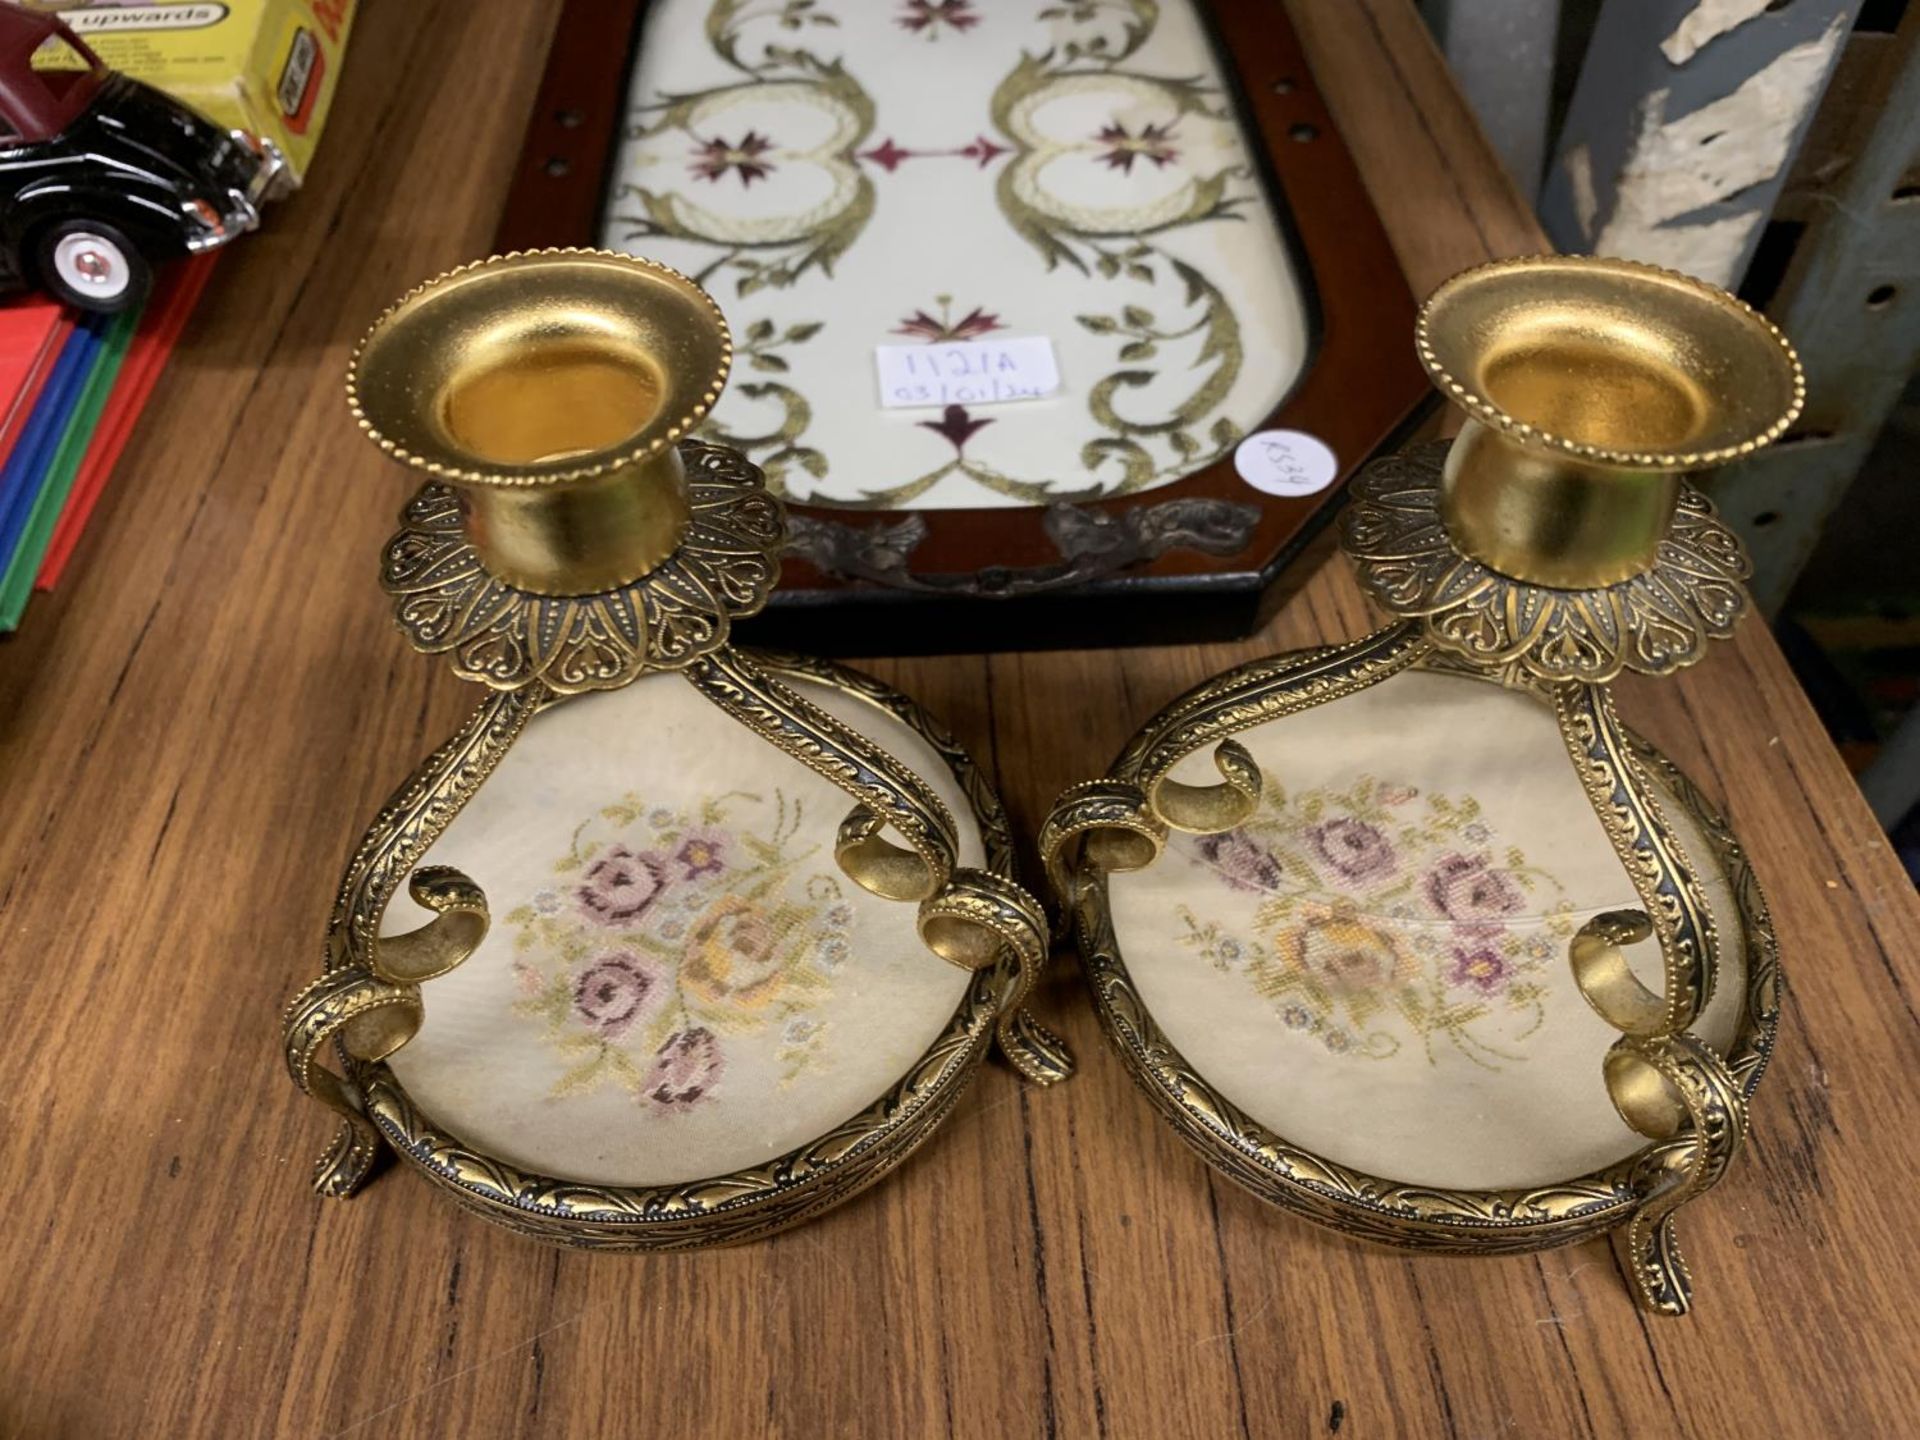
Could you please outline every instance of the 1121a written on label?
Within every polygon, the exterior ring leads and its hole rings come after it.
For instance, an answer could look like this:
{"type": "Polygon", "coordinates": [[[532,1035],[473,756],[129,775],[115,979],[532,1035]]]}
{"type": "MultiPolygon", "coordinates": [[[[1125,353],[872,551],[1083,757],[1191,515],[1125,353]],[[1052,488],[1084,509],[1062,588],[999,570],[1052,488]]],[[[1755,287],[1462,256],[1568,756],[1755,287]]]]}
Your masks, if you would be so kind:
{"type": "Polygon", "coordinates": [[[1021,337],[1002,340],[908,345],[880,345],[875,348],[881,403],[884,408],[934,407],[1004,403],[1043,398],[1060,389],[1060,377],[1051,341],[1045,337],[1021,337]]]}

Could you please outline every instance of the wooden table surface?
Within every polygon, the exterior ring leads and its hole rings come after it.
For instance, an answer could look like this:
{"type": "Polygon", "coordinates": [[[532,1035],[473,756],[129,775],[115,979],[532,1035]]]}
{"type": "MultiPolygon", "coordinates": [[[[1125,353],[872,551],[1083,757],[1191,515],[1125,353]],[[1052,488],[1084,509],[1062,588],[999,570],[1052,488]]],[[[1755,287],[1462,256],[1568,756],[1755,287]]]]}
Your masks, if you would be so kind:
{"type": "MultiPolygon", "coordinates": [[[[1912,1435],[1920,1412],[1914,1077],[1920,1074],[1916,897],[1760,623],[1674,684],[1628,687],[1624,708],[1730,809],[1774,904],[1791,990],[1779,1055],[1755,1106],[1755,1140],[1721,1188],[1682,1216],[1699,1307],[1680,1322],[1639,1315],[1605,1244],[1498,1260],[1408,1256],[1344,1241],[1270,1210],[1214,1176],[1149,1110],[1102,1041],[1067,966],[1042,1000],[1083,1061],[1070,1085],[1035,1093],[992,1066],[912,1164],[853,1203],[797,1231],[739,1250],[657,1258],[546,1249],[457,1212],[412,1175],[389,1172],[347,1205],[313,1197],[308,1169],[332,1122],[288,1085],[277,1054],[278,1007],[318,966],[320,929],[343,856],[388,788],[471,705],[471,693],[398,640],[371,572],[408,482],[355,434],[340,393],[348,346],[369,318],[409,284],[485,250],[557,6],[523,0],[391,0],[366,6],[312,182],[229,257],[153,402],[66,584],[0,650],[0,1008],[10,1039],[0,1057],[0,1434],[29,1435],[968,1436],[1912,1435]]],[[[1404,0],[1293,0],[1293,15],[1417,291],[1469,262],[1541,246],[1404,0]]],[[[1137,723],[1188,684],[1247,655],[1361,631],[1370,621],[1345,568],[1331,563],[1256,641],[1204,648],[933,659],[870,666],[941,713],[995,770],[1018,824],[1031,834],[1056,792],[1101,765],[1137,723]]]]}

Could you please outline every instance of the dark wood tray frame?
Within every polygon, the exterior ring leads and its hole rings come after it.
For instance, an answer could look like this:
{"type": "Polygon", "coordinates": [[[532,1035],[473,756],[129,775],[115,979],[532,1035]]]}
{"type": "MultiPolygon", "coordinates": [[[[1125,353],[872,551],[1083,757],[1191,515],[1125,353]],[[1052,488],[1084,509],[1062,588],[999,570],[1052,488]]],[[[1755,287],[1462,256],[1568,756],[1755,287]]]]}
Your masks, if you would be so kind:
{"type": "MultiPolygon", "coordinates": [[[[1137,496],[1068,506],[869,512],[791,504],[796,540],[769,610],[745,627],[746,639],[834,654],[921,653],[1178,642],[1241,637],[1261,625],[1310,570],[1351,474],[1371,456],[1403,439],[1428,411],[1431,393],[1411,351],[1414,300],[1349,154],[1315,85],[1284,9],[1276,0],[1201,0],[1231,97],[1261,139],[1257,170],[1306,291],[1310,331],[1309,361],[1289,394],[1256,429],[1301,429],[1325,439],[1346,467],[1337,485],[1309,498],[1276,498],[1247,487],[1228,459],[1137,496]]],[[[599,244],[602,204],[648,0],[566,0],[496,237],[499,250],[599,244]]]]}

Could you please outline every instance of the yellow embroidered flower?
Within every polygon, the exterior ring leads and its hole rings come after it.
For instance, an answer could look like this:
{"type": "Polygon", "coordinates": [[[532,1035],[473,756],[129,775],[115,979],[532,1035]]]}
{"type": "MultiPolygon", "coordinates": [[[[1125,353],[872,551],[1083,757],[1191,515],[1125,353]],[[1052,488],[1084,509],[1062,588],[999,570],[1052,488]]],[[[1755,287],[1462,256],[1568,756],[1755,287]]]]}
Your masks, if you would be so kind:
{"type": "Polygon", "coordinates": [[[1282,954],[1289,954],[1295,965],[1329,992],[1347,997],[1375,993],[1410,981],[1416,969],[1411,959],[1402,953],[1390,935],[1338,910],[1310,918],[1291,934],[1280,937],[1282,954]]]}
{"type": "Polygon", "coordinates": [[[680,970],[682,989],[690,1002],[704,1007],[759,1009],[777,997],[786,985],[788,940],[797,916],[788,905],[770,911],[736,895],[725,895],[714,902],[694,925],[687,939],[680,970]]]}

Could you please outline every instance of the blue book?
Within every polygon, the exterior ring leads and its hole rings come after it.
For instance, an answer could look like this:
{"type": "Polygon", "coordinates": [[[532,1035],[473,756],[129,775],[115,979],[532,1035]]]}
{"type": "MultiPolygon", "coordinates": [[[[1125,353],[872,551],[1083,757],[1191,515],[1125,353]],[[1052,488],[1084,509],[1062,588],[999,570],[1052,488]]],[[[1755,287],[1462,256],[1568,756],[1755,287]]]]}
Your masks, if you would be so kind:
{"type": "Polygon", "coordinates": [[[45,483],[62,438],[104,340],[107,317],[89,316],[77,325],[65,343],[40,396],[0,474],[0,569],[10,562],[21,541],[39,491],[45,483]]]}

